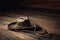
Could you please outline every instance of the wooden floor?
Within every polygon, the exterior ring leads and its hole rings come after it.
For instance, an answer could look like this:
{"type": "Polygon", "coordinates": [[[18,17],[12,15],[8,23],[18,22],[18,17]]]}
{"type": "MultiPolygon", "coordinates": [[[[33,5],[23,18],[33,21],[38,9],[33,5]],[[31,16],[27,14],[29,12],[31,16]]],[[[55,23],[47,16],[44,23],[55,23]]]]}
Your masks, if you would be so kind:
{"type": "MultiPolygon", "coordinates": [[[[38,23],[40,26],[41,27],[47,30],[49,33],[54,33],[54,34],[60,35],[60,27],[58,25],[60,24],[56,24],[60,22],[59,20],[60,20],[59,18],[59,16],[55,19],[55,17],[54,16],[49,16],[54,14],[47,14],[46,15],[44,13],[38,15],[36,13],[38,13],[38,12],[20,12],[20,11],[10,11],[10,12],[2,12],[3,14],[0,15],[0,40],[40,40],[41,39],[41,40],[59,40],[60,37],[55,35],[53,35],[53,37],[51,39],[41,38],[39,39],[35,35],[31,36],[32,34],[23,33],[23,32],[14,32],[14,31],[8,30],[7,25],[12,22],[15,22],[17,17],[26,15],[26,16],[29,16],[30,19],[32,22],[38,23]],[[58,18],[59,20],[57,21],[58,18]],[[4,14],[4,13],[6,13],[4,14]],[[21,13],[19,14],[19,13],[21,13]],[[49,15],[47,16],[47,15],[49,15]],[[34,14],[35,13],[35,14],[34,14]],[[44,15],[43,14],[44,14],[44,15]],[[58,26],[58,27],[57,26],[58,26]]],[[[57,16],[57,15],[56,15],[57,16]]]]}

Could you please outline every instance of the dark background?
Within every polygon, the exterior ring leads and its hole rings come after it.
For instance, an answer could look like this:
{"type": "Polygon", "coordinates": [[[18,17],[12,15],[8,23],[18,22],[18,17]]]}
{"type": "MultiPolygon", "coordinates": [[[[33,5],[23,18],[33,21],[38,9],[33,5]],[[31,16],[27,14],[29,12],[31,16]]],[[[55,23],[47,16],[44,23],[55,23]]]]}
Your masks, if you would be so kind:
{"type": "Polygon", "coordinates": [[[4,10],[17,9],[43,9],[56,10],[60,10],[60,1],[58,0],[0,0],[0,10],[4,10]]]}

